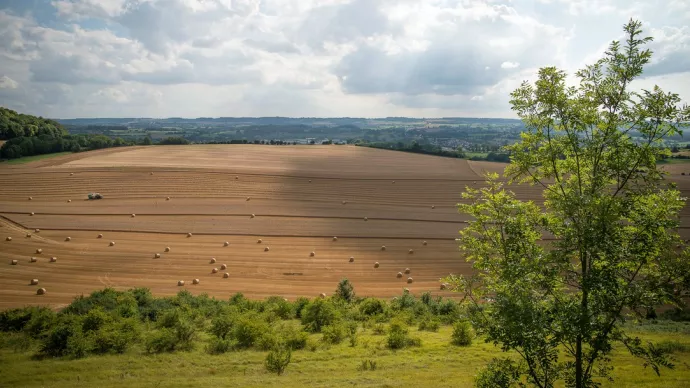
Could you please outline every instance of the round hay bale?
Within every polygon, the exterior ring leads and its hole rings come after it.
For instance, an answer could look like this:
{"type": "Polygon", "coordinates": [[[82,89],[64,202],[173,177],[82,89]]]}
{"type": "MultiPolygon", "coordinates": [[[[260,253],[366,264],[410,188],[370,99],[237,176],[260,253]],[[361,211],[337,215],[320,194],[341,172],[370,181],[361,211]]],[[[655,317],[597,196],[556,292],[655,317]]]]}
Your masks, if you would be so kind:
{"type": "Polygon", "coordinates": [[[159,258],[161,257],[160,253],[156,253],[154,256],[154,258],[158,259],[159,258]]]}
{"type": "Polygon", "coordinates": [[[312,183],[312,180],[310,178],[309,183],[312,183]]]}
{"type": "Polygon", "coordinates": [[[440,290],[445,290],[447,289],[447,285],[446,283],[442,283],[440,286],[440,290]]]}
{"type": "Polygon", "coordinates": [[[237,180],[240,178],[237,176],[235,176],[235,179],[237,180]]]}
{"type": "Polygon", "coordinates": [[[103,238],[103,234],[98,234],[97,238],[99,239],[103,238]]]}
{"type": "Polygon", "coordinates": [[[45,295],[46,293],[46,289],[44,288],[39,288],[36,293],[38,294],[36,295],[45,295]]]}
{"type": "Polygon", "coordinates": [[[379,264],[380,266],[379,262],[375,262],[374,264],[374,268],[379,268],[379,264]]]}
{"type": "Polygon", "coordinates": [[[40,231],[41,230],[37,228],[33,231],[36,233],[39,233],[40,231]]]}
{"type": "Polygon", "coordinates": [[[246,201],[250,201],[250,197],[246,197],[246,201]]]}
{"type": "Polygon", "coordinates": [[[257,242],[257,243],[261,244],[259,243],[262,243],[262,239],[258,239],[257,242]]]}
{"type": "Polygon", "coordinates": [[[71,199],[68,199],[67,202],[70,203],[71,203],[71,199]]]}
{"type": "Polygon", "coordinates": [[[342,201],[342,205],[345,205],[347,202],[348,201],[342,201]]]}
{"type": "Polygon", "coordinates": [[[37,285],[39,282],[39,280],[37,279],[31,279],[30,284],[33,285],[37,285]]]}
{"type": "Polygon", "coordinates": [[[115,245],[115,243],[116,242],[112,241],[109,243],[109,247],[110,245],[111,247],[115,245]]]}
{"type": "Polygon", "coordinates": [[[229,246],[229,242],[225,241],[227,242],[224,242],[223,246],[225,247],[229,246]]]}
{"type": "Polygon", "coordinates": [[[223,278],[229,278],[229,272],[228,274],[227,272],[223,274],[223,278]]]}
{"type": "Polygon", "coordinates": [[[51,257],[50,260],[51,263],[53,263],[57,262],[57,257],[51,257]]]}
{"type": "Polygon", "coordinates": [[[33,236],[29,233],[27,233],[26,236],[26,238],[30,238],[33,236]]]}
{"type": "Polygon", "coordinates": [[[150,175],[154,175],[154,173],[152,172],[150,172],[150,175]]]}
{"type": "Polygon", "coordinates": [[[434,209],[435,209],[435,205],[432,205],[431,208],[434,209]]]}
{"type": "Polygon", "coordinates": [[[193,279],[193,283],[194,285],[198,285],[200,282],[200,280],[198,279],[193,279]]]}
{"type": "Polygon", "coordinates": [[[392,184],[395,184],[395,181],[392,181],[392,184]]]}
{"type": "Polygon", "coordinates": [[[32,212],[31,211],[30,216],[34,216],[35,214],[36,213],[32,212]]]}
{"type": "Polygon", "coordinates": [[[18,260],[14,259],[16,260],[11,260],[11,265],[18,265],[18,260]]]}
{"type": "Polygon", "coordinates": [[[351,256],[349,259],[349,262],[352,262],[350,263],[354,262],[354,257],[351,256]]]}
{"type": "Polygon", "coordinates": [[[315,256],[315,252],[311,251],[313,252],[310,252],[310,257],[314,257],[315,256]]]}
{"type": "Polygon", "coordinates": [[[405,288],[403,289],[404,293],[409,293],[410,292],[409,288],[405,288]]]}
{"type": "Polygon", "coordinates": [[[364,221],[368,221],[368,217],[364,217],[364,221]]]}
{"type": "Polygon", "coordinates": [[[71,237],[67,237],[66,236],[65,241],[71,241],[71,237]]]}
{"type": "Polygon", "coordinates": [[[216,258],[214,257],[210,259],[210,264],[212,264],[216,263],[216,258]]]}
{"type": "Polygon", "coordinates": [[[403,277],[403,273],[402,272],[398,272],[397,274],[397,278],[401,278],[403,277]]]}
{"type": "Polygon", "coordinates": [[[426,246],[427,245],[427,241],[423,241],[423,245],[426,246]]]}
{"type": "Polygon", "coordinates": [[[408,253],[411,254],[415,253],[414,252],[414,250],[413,249],[409,249],[408,253]]]}
{"type": "Polygon", "coordinates": [[[269,247],[265,247],[264,250],[266,252],[267,252],[271,249],[269,247]]]}
{"type": "Polygon", "coordinates": [[[213,268],[211,272],[214,274],[218,272],[218,268],[213,268]]]}
{"type": "Polygon", "coordinates": [[[405,270],[405,274],[410,274],[411,271],[410,268],[406,268],[405,270]]]}
{"type": "Polygon", "coordinates": [[[166,197],[166,201],[170,201],[171,197],[167,196],[169,197],[166,197]]]}
{"type": "Polygon", "coordinates": [[[73,176],[74,174],[75,173],[70,173],[70,176],[73,176]]]}
{"type": "Polygon", "coordinates": [[[33,263],[37,262],[37,258],[35,257],[31,257],[30,260],[31,263],[33,263]]]}
{"type": "Polygon", "coordinates": [[[335,237],[334,235],[333,240],[334,241],[338,241],[338,237],[335,237]]]}
{"type": "Polygon", "coordinates": [[[170,252],[170,247],[167,247],[163,250],[166,252],[170,252]]]}
{"type": "Polygon", "coordinates": [[[226,264],[222,264],[220,267],[221,270],[225,270],[227,269],[227,265],[226,264]]]}
{"type": "Polygon", "coordinates": [[[30,196],[29,195],[28,200],[32,200],[33,198],[30,196]]]}
{"type": "Polygon", "coordinates": [[[382,251],[385,251],[386,250],[386,246],[384,245],[382,245],[381,248],[382,251]]]}
{"type": "Polygon", "coordinates": [[[320,298],[326,298],[326,294],[325,293],[321,293],[320,296],[320,298]]]}
{"type": "Polygon", "coordinates": [[[183,286],[185,285],[185,281],[181,280],[179,280],[177,284],[179,286],[183,286]]]}
{"type": "Polygon", "coordinates": [[[407,283],[409,284],[413,283],[413,279],[412,277],[408,277],[407,279],[407,283]]]}
{"type": "Polygon", "coordinates": [[[190,238],[188,237],[192,237],[192,233],[187,233],[187,237],[190,238]]]}
{"type": "Polygon", "coordinates": [[[40,249],[36,249],[36,253],[39,254],[43,253],[42,252],[42,249],[38,248],[40,249]]]}
{"type": "Polygon", "coordinates": [[[6,237],[6,241],[12,241],[12,237],[8,237],[10,236],[6,237]]]}
{"type": "Polygon", "coordinates": [[[251,216],[251,218],[255,218],[255,214],[252,213],[251,216]]]}
{"type": "Polygon", "coordinates": [[[136,217],[136,214],[132,213],[131,215],[131,219],[132,218],[136,217]]]}

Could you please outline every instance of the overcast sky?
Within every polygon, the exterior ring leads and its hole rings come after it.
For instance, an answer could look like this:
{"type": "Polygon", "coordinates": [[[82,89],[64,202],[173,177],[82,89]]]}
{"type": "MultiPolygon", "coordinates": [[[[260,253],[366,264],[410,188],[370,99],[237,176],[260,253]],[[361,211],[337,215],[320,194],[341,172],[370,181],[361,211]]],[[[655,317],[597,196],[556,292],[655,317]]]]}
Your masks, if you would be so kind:
{"type": "Polygon", "coordinates": [[[0,105],[23,112],[57,118],[86,117],[348,116],[367,117],[398,116],[433,117],[446,116],[513,117],[507,97],[523,80],[533,80],[538,67],[555,65],[571,73],[598,58],[611,40],[621,38],[622,26],[630,17],[642,19],[646,32],[655,38],[653,63],[647,69],[648,76],[634,86],[648,88],[657,84],[690,102],[690,0],[222,0],[0,0],[0,105]]]}

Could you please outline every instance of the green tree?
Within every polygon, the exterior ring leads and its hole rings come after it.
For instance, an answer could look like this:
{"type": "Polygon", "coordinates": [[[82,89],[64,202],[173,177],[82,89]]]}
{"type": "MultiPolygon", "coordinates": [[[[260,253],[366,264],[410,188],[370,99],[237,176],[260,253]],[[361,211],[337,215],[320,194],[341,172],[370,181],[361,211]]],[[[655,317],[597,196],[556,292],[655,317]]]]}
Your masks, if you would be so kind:
{"type": "Polygon", "coordinates": [[[552,387],[558,379],[575,388],[597,386],[595,378],[609,376],[608,356],[616,342],[622,344],[658,373],[661,366],[673,367],[654,346],[644,347],[638,339],[629,337],[622,324],[628,314],[643,313],[664,303],[680,304],[690,276],[688,252],[679,250],[681,241],[676,232],[679,222],[678,214],[685,202],[674,184],[667,183],[655,162],[668,152],[662,145],[663,138],[679,134],[690,119],[690,108],[680,106],[680,97],[657,88],[637,92],[629,90],[630,83],[640,75],[653,54],[644,47],[652,38],[642,38],[641,23],[632,20],[624,26],[626,42],[612,42],[603,58],[576,73],[580,86],[566,87],[566,73],[551,67],[541,69],[535,85],[525,82],[512,93],[511,105],[526,127],[520,142],[508,147],[512,160],[505,173],[508,183],[537,185],[543,189],[544,205],[518,200],[495,175],[489,176],[488,187],[477,190],[468,188],[458,209],[474,218],[461,232],[461,247],[476,273],[468,278],[450,276],[449,280],[463,290],[471,306],[471,320],[481,335],[506,350],[514,350],[524,359],[527,382],[537,387],[552,387]]]}
{"type": "Polygon", "coordinates": [[[355,293],[354,288],[351,283],[347,278],[343,278],[339,283],[335,292],[337,297],[349,303],[353,301],[355,297],[355,293]]]}

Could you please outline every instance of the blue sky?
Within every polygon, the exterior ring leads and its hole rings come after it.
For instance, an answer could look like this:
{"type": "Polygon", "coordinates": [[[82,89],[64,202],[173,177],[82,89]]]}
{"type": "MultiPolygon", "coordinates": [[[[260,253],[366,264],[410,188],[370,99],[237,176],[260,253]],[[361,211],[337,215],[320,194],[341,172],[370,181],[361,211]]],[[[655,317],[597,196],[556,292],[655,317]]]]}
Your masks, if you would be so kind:
{"type": "Polygon", "coordinates": [[[654,37],[654,59],[635,88],[650,88],[656,84],[690,101],[690,0],[311,0],[0,0],[0,105],[24,112],[51,117],[284,116],[426,116],[512,117],[508,94],[524,80],[533,80],[539,67],[557,66],[571,73],[598,58],[611,40],[621,38],[621,26],[632,17],[643,21],[646,33],[654,37]]]}

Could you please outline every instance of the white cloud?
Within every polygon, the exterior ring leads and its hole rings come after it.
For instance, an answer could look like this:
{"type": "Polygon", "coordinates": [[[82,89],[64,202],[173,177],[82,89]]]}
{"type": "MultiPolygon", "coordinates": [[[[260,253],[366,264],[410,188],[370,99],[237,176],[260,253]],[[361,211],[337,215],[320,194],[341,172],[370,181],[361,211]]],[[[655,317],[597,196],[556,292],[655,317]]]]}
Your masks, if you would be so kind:
{"type": "Polygon", "coordinates": [[[508,61],[501,63],[501,68],[504,69],[512,69],[516,68],[520,66],[520,63],[516,62],[511,62],[508,61]]]}
{"type": "Polygon", "coordinates": [[[19,83],[12,79],[7,76],[4,76],[0,77],[0,89],[17,89],[19,85],[19,83]]]}

